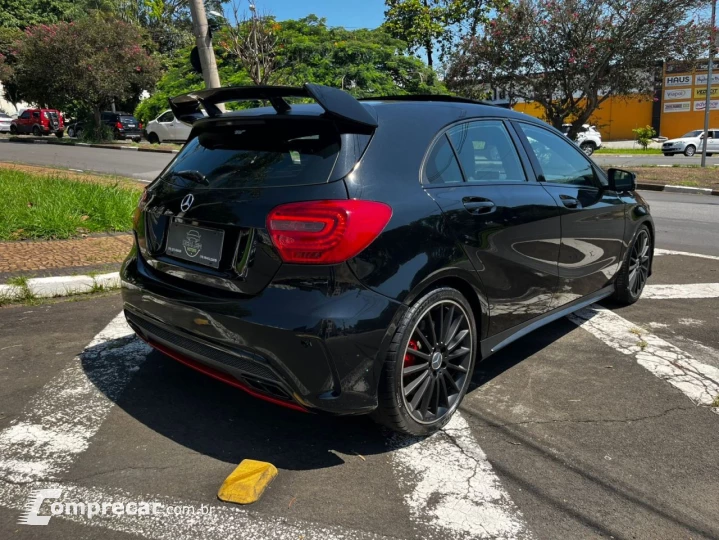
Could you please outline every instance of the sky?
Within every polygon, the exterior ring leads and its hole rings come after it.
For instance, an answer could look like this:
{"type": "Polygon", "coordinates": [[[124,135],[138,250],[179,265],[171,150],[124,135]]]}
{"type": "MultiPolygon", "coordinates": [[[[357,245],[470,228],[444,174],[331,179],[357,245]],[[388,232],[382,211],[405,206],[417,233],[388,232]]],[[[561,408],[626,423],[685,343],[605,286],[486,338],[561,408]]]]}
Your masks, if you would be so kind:
{"type": "MultiPolygon", "coordinates": [[[[277,20],[296,19],[312,14],[326,18],[328,26],[342,26],[350,29],[357,28],[377,28],[384,20],[385,0],[256,0],[257,11],[261,13],[266,12],[275,16],[277,20]]],[[[249,0],[239,0],[240,12],[248,10],[249,0]]]]}

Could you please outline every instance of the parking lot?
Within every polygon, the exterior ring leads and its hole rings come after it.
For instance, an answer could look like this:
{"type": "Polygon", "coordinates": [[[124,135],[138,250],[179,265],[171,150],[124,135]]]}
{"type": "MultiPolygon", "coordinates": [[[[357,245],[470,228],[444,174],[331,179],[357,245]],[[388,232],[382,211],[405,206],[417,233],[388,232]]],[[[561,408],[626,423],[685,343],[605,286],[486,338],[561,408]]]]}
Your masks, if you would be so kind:
{"type": "Polygon", "coordinates": [[[150,350],[133,336],[122,319],[120,295],[80,301],[0,309],[0,537],[5,538],[312,538],[716,538],[719,534],[719,437],[717,409],[710,406],[719,389],[719,257],[682,255],[660,250],[645,298],[627,309],[595,306],[525,337],[480,365],[460,413],[442,433],[425,440],[401,438],[382,432],[367,418],[335,418],[287,411],[255,400],[150,350]],[[61,496],[41,503],[40,514],[50,516],[50,504],[59,501],[124,503],[137,500],[211,511],[208,515],[120,516],[55,515],[44,527],[17,524],[32,489],[60,488],[61,496]],[[246,457],[273,463],[280,473],[257,504],[242,508],[218,501],[215,494],[225,477],[246,457]]]}

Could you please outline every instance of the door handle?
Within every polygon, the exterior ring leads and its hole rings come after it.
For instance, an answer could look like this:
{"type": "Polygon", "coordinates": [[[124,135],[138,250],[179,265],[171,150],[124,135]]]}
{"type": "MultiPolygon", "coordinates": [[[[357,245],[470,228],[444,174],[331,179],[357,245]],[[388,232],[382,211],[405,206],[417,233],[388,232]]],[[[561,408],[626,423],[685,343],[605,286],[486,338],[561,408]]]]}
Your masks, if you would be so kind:
{"type": "Polygon", "coordinates": [[[491,200],[479,197],[464,197],[462,200],[463,205],[467,211],[473,214],[487,214],[493,212],[496,208],[495,204],[491,200]]]}
{"type": "Polygon", "coordinates": [[[581,204],[577,198],[567,195],[559,195],[560,199],[564,206],[568,208],[576,209],[577,208],[581,208],[581,204]]]}

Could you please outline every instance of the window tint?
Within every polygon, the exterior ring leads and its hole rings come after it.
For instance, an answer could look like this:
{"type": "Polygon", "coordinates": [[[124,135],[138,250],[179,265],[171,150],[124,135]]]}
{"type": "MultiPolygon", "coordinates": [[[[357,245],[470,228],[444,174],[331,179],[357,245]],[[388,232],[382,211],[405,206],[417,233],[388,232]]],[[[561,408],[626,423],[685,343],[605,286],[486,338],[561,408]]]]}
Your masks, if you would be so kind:
{"type": "Polygon", "coordinates": [[[28,119],[30,116],[30,112],[28,111],[24,111],[20,116],[20,118],[24,119],[28,119]]]}
{"type": "Polygon", "coordinates": [[[174,116],[172,112],[168,111],[159,117],[158,120],[160,122],[171,122],[174,120],[174,116]]]}
{"type": "Polygon", "coordinates": [[[446,184],[457,184],[463,182],[462,174],[452,149],[446,137],[442,136],[434,146],[428,158],[425,168],[425,174],[428,183],[437,185],[446,184]]]}
{"type": "Polygon", "coordinates": [[[517,151],[502,121],[476,121],[459,125],[449,130],[448,135],[456,151],[467,182],[516,181],[525,181],[526,179],[517,151]]]}
{"type": "Polygon", "coordinates": [[[36,112],[38,111],[32,113],[32,114],[34,118],[39,118],[40,116],[40,112],[36,112]]]}
{"type": "Polygon", "coordinates": [[[584,157],[583,153],[572,145],[565,139],[545,129],[522,123],[518,123],[526,136],[533,151],[541,167],[544,178],[548,182],[598,187],[593,168],[590,162],[584,157]]]}
{"type": "Polygon", "coordinates": [[[208,125],[195,137],[188,142],[162,177],[165,182],[196,188],[208,187],[213,189],[259,187],[315,184],[327,182],[332,171],[340,148],[340,137],[332,124],[327,122],[290,122],[276,121],[259,124],[237,125],[220,127],[215,124],[208,125]],[[193,182],[192,177],[201,178],[203,182],[193,182]]]}

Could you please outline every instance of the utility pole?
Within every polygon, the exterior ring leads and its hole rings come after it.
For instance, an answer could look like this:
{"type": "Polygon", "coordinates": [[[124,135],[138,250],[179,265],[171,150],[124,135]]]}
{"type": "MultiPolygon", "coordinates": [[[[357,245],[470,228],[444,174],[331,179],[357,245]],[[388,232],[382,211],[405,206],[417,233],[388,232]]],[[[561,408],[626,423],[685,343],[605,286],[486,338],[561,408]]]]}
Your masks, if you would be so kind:
{"type": "Polygon", "coordinates": [[[707,79],[705,109],[704,128],[701,163],[701,167],[706,167],[706,159],[708,139],[708,135],[711,107],[711,93],[713,73],[713,61],[717,47],[716,24],[716,18],[717,0],[713,0],[712,5],[710,40],[707,79]]]}
{"type": "Polygon", "coordinates": [[[217,88],[221,86],[218,72],[210,33],[203,0],[191,0],[189,2],[193,26],[193,32],[196,37],[196,43],[202,68],[202,73],[206,88],[217,88]]]}

